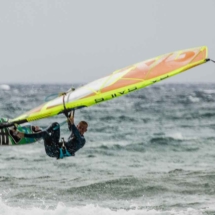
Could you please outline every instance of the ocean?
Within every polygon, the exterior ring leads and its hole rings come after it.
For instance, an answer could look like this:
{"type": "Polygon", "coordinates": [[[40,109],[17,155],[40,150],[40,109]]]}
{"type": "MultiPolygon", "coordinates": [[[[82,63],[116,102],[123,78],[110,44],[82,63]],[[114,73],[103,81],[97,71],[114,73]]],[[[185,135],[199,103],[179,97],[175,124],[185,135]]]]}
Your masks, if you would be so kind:
{"type": "MultiPolygon", "coordinates": [[[[75,157],[58,160],[48,157],[45,153],[42,141],[28,145],[14,146],[0,146],[0,215],[126,215],[215,215],[215,84],[207,84],[157,84],[121,97],[87,108],[77,110],[75,114],[75,123],[84,120],[88,122],[89,128],[85,135],[87,142],[84,148],[77,152],[75,157]]],[[[0,117],[13,118],[43,103],[48,99],[54,98],[55,94],[67,90],[72,86],[65,84],[48,85],[44,84],[1,84],[0,89],[0,117]]],[[[66,138],[70,135],[63,114],[55,117],[31,122],[44,128],[56,121],[61,124],[61,136],[66,138]]],[[[81,86],[76,84],[75,87],[81,86]]]]}

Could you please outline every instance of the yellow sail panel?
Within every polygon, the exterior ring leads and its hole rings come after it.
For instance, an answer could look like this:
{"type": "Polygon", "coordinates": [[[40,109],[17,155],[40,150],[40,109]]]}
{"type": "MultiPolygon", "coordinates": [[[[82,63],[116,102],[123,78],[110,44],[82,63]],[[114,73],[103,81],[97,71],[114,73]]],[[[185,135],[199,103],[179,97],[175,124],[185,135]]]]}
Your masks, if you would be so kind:
{"type": "MultiPolygon", "coordinates": [[[[173,53],[165,55],[152,59],[148,61],[138,63],[134,65],[130,66],[130,68],[126,68],[126,70],[122,69],[121,72],[127,71],[121,78],[112,84],[103,87],[101,91],[102,93],[114,90],[117,90],[123,87],[124,87],[149,80],[151,80],[155,78],[172,72],[187,65],[194,63],[199,63],[202,59],[204,61],[207,56],[207,47],[206,47],[201,51],[202,47],[198,48],[197,48],[184,51],[180,51],[180,53],[178,56],[178,52],[173,53]]],[[[87,95],[89,96],[94,95],[96,94],[90,94],[92,95],[87,95]]]]}
{"type": "MultiPolygon", "coordinates": [[[[206,46],[199,47],[185,50],[174,52],[156,57],[130,66],[116,71],[110,75],[92,82],[84,86],[77,89],[77,90],[68,92],[64,98],[66,109],[70,109],[94,105],[98,103],[118,97],[153,84],[157,82],[182,72],[193,67],[201,64],[206,62],[207,54],[208,51],[206,46]]],[[[56,115],[64,110],[63,99],[63,95],[38,107],[12,120],[14,121],[19,120],[24,120],[31,121],[56,115]]]]}

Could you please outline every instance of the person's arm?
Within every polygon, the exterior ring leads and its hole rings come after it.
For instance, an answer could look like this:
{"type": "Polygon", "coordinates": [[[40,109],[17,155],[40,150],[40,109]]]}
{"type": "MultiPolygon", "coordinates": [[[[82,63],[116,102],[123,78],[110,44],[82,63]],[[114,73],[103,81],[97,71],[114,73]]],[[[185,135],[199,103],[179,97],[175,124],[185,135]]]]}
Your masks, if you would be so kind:
{"type": "Polygon", "coordinates": [[[77,128],[73,123],[71,126],[71,129],[74,135],[78,140],[79,144],[80,142],[82,146],[84,145],[85,141],[85,140],[84,136],[81,135],[77,128]]]}
{"type": "Polygon", "coordinates": [[[71,116],[69,118],[70,127],[70,131],[72,131],[72,132],[76,138],[77,138],[79,143],[83,146],[85,144],[85,140],[84,136],[81,135],[77,128],[74,124],[74,118],[75,117],[71,116]]]}
{"type": "Polygon", "coordinates": [[[72,126],[70,119],[69,118],[67,119],[68,123],[68,127],[69,131],[72,131],[71,125],[72,126]]]}
{"type": "Polygon", "coordinates": [[[28,138],[32,138],[39,139],[43,137],[43,132],[39,132],[31,134],[29,134],[17,131],[16,133],[19,138],[24,138],[24,137],[28,138]]]}
{"type": "Polygon", "coordinates": [[[70,113],[69,117],[67,119],[68,124],[68,128],[71,132],[72,131],[72,127],[71,129],[72,124],[74,124],[74,110],[72,114],[70,113]]]}

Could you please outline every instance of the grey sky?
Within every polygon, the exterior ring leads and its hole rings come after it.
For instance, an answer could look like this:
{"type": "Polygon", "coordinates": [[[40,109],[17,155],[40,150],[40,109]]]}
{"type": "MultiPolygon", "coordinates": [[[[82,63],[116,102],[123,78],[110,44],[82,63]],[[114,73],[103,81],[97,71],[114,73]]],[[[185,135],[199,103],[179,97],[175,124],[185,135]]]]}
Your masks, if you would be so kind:
{"type": "MultiPolygon", "coordinates": [[[[214,26],[215,16],[215,0],[115,0],[0,0],[0,72],[1,76],[0,83],[33,83],[60,83],[89,82],[107,75],[118,69],[122,68],[131,64],[173,51],[205,45],[209,47],[209,57],[215,58],[215,30],[214,26]]],[[[215,64],[208,63],[169,79],[165,82],[186,82],[215,81],[215,64]]]]}

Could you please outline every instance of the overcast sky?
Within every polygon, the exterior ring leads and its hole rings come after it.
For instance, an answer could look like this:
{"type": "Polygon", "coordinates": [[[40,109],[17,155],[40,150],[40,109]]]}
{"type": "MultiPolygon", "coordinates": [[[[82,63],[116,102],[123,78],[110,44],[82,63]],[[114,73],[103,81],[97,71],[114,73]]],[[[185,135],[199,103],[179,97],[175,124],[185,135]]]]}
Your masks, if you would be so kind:
{"type": "MultiPolygon", "coordinates": [[[[93,0],[0,0],[0,83],[56,83],[86,83],[110,74],[116,70],[135,63],[173,51],[205,45],[209,47],[209,57],[215,58],[215,0],[93,0]]],[[[215,81],[215,64],[208,63],[169,79],[168,82],[202,82],[215,81]]]]}

